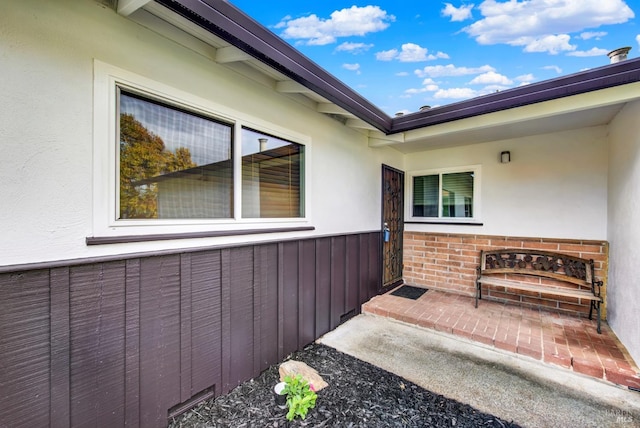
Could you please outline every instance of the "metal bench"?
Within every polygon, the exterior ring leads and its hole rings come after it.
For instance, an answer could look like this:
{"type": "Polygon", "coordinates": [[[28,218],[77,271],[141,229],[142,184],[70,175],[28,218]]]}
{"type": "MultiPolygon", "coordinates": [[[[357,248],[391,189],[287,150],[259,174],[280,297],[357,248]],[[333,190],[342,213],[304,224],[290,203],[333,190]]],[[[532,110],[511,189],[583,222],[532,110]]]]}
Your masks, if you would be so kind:
{"type": "Polygon", "coordinates": [[[497,250],[482,250],[480,256],[480,264],[477,269],[475,308],[478,308],[478,300],[482,299],[482,284],[550,295],[562,296],[582,299],[590,301],[589,319],[592,319],[593,309],[597,310],[597,332],[601,334],[601,307],[602,299],[600,293],[603,282],[595,279],[594,261],[557,253],[536,250],[516,249],[499,249],[497,250]],[[554,280],[558,283],[542,280],[545,278],[554,280]]]}

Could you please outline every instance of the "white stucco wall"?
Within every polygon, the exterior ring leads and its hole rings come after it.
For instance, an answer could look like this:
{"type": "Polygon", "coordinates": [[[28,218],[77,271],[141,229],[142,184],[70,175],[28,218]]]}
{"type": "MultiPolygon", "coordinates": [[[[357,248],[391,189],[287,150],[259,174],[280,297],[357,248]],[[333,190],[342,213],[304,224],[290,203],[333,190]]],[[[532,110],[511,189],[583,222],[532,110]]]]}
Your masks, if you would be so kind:
{"type": "Polygon", "coordinates": [[[608,307],[607,316],[609,324],[626,347],[636,362],[640,362],[640,287],[640,279],[636,268],[640,265],[640,203],[640,125],[638,119],[640,115],[640,102],[635,102],[627,105],[617,116],[610,126],[609,183],[609,201],[608,238],[610,246],[609,276],[607,290],[608,307]]]}
{"type": "Polygon", "coordinates": [[[242,242],[248,240],[270,240],[299,236],[357,232],[379,229],[381,163],[401,168],[403,155],[392,149],[370,149],[363,135],[261,84],[242,76],[137,24],[92,0],[68,2],[28,1],[0,5],[0,62],[2,66],[0,113],[0,196],[2,203],[0,214],[0,266],[154,250],[242,242]],[[305,195],[310,200],[308,225],[317,228],[312,232],[92,246],[85,245],[85,237],[92,236],[93,204],[93,85],[94,59],[145,77],[240,112],[258,121],[308,137],[310,142],[309,170],[313,172],[305,195]]]}
{"type": "Polygon", "coordinates": [[[606,240],[607,198],[607,147],[605,126],[576,130],[466,146],[427,151],[407,156],[405,167],[407,172],[414,171],[475,165],[481,165],[481,206],[480,221],[483,226],[423,224],[407,224],[406,229],[412,231],[498,235],[571,239],[606,240]],[[498,163],[501,151],[511,151],[511,162],[507,164],[498,163]]]}

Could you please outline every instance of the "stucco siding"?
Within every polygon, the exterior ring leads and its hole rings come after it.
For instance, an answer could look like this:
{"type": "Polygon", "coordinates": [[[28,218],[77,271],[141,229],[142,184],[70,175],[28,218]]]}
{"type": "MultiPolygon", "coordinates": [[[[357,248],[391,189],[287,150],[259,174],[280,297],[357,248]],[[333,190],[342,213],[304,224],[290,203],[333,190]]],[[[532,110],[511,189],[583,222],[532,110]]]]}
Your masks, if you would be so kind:
{"type": "Polygon", "coordinates": [[[607,200],[607,152],[606,127],[593,127],[582,129],[513,139],[481,144],[427,151],[406,157],[406,172],[443,168],[477,165],[481,165],[480,198],[480,225],[467,226],[430,224],[408,224],[405,230],[422,232],[475,234],[546,238],[601,240],[606,239],[607,200]],[[502,151],[510,151],[511,163],[499,163],[499,156],[502,151]]]}
{"type": "Polygon", "coordinates": [[[609,324],[627,348],[635,361],[640,361],[640,294],[640,284],[636,270],[640,263],[640,252],[637,247],[640,242],[640,171],[640,126],[638,120],[640,116],[640,102],[635,102],[627,105],[617,116],[610,126],[609,179],[609,202],[608,239],[610,243],[610,263],[608,293],[608,318],[609,324]]]}
{"type": "MultiPolygon", "coordinates": [[[[4,207],[0,212],[0,230],[3,236],[0,246],[1,264],[8,265],[190,247],[233,244],[244,242],[376,230],[380,228],[380,163],[402,167],[402,155],[391,148],[375,149],[368,147],[366,135],[315,111],[313,103],[303,103],[274,89],[275,83],[251,79],[216,63],[214,48],[209,57],[188,49],[126,18],[119,16],[111,9],[91,0],[73,2],[23,1],[2,7],[0,15],[0,55],[3,65],[3,77],[0,81],[3,100],[0,104],[0,141],[4,150],[0,165],[0,194],[4,207]],[[225,112],[237,112],[266,132],[273,129],[307,137],[309,150],[306,167],[309,172],[305,197],[309,204],[307,225],[316,228],[310,232],[226,237],[146,243],[86,246],[84,238],[94,236],[94,171],[99,171],[94,163],[94,64],[95,60],[136,74],[216,104],[225,112]]],[[[257,222],[247,227],[260,228],[257,222]]]]}

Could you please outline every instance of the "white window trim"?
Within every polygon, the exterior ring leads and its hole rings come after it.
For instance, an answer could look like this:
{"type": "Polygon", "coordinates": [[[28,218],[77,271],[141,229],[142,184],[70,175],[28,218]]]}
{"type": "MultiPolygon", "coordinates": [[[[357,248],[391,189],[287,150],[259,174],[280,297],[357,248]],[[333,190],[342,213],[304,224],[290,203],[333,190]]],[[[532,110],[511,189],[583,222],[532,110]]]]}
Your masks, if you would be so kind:
{"type": "Polygon", "coordinates": [[[301,134],[186,92],[126,70],[108,64],[94,59],[94,84],[93,171],[93,236],[114,236],[149,235],[244,230],[286,228],[311,225],[310,197],[308,193],[311,188],[311,136],[301,134]],[[117,172],[117,150],[118,146],[116,85],[184,108],[231,124],[234,128],[233,151],[234,155],[234,219],[194,219],[118,220],[116,202],[118,177],[117,172]],[[298,218],[263,219],[242,219],[241,214],[241,160],[242,134],[241,130],[243,126],[303,145],[305,149],[303,202],[304,206],[304,217],[298,218]]]}
{"type": "MultiPolygon", "coordinates": [[[[444,168],[413,171],[407,172],[405,186],[406,190],[405,207],[405,221],[409,222],[432,223],[454,224],[458,223],[463,224],[481,224],[481,164],[444,168]],[[414,177],[419,176],[445,174],[462,172],[473,171],[474,175],[473,217],[423,217],[413,216],[413,187],[414,177]]],[[[440,182],[438,208],[440,216],[442,198],[442,185],[440,182]]]]}

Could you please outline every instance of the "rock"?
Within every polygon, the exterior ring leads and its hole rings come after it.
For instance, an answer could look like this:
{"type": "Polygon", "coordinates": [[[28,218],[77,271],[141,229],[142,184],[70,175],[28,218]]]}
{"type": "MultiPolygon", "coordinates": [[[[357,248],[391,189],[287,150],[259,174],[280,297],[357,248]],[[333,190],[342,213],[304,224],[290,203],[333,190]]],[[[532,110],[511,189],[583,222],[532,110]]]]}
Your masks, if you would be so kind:
{"type": "Polygon", "coordinates": [[[295,377],[296,375],[300,375],[312,386],[314,391],[319,391],[328,386],[328,385],[314,368],[309,367],[306,363],[294,360],[290,360],[282,363],[279,367],[280,380],[283,382],[286,376],[290,376],[295,377]]]}

